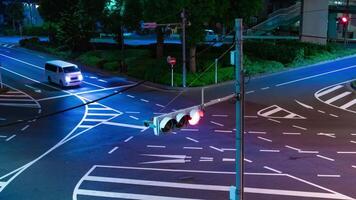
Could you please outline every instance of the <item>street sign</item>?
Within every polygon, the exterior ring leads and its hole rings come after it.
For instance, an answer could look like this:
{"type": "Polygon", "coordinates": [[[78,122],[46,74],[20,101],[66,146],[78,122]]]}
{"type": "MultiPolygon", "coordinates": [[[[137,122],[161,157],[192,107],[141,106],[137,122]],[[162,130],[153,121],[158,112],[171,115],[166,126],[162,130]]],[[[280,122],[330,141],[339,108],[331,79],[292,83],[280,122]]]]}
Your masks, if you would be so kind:
{"type": "Polygon", "coordinates": [[[143,23],[141,24],[141,28],[146,29],[156,29],[157,27],[157,23],[155,22],[149,22],[147,23],[143,23]]]}
{"type": "Polygon", "coordinates": [[[171,65],[173,67],[176,63],[177,62],[175,57],[168,56],[167,59],[167,63],[171,65]]]}

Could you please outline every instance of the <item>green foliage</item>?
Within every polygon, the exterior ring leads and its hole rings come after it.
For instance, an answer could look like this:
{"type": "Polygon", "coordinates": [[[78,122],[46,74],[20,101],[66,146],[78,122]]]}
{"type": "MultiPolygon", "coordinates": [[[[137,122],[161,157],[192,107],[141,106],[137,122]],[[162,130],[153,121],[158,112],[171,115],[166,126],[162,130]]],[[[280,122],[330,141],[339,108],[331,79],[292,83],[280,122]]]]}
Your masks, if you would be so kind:
{"type": "Polygon", "coordinates": [[[48,36],[48,26],[28,26],[23,28],[23,34],[29,36],[48,36]]]}
{"type": "Polygon", "coordinates": [[[11,3],[7,6],[5,10],[5,14],[9,19],[12,22],[22,22],[22,21],[24,17],[23,13],[24,11],[23,5],[20,1],[16,0],[15,1],[11,1],[11,3]]]}
{"type": "Polygon", "coordinates": [[[143,7],[142,0],[126,0],[125,2],[123,18],[125,27],[130,31],[140,30],[140,21],[143,20],[143,7]]]}

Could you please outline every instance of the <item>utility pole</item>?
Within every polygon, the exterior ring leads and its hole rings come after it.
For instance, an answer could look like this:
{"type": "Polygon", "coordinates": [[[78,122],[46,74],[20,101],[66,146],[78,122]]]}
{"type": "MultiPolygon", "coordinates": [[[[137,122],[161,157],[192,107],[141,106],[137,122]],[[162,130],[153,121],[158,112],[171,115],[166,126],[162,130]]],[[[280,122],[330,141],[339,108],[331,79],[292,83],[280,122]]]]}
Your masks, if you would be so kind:
{"type": "Polygon", "coordinates": [[[236,30],[235,37],[235,67],[236,89],[237,100],[236,105],[236,187],[231,187],[230,192],[230,200],[243,200],[243,187],[244,157],[244,99],[245,99],[244,95],[245,91],[244,86],[244,82],[243,59],[243,46],[242,33],[243,29],[242,24],[242,19],[235,19],[235,32],[236,30]]]}
{"type": "Polygon", "coordinates": [[[2,91],[3,87],[2,74],[1,69],[2,71],[2,66],[0,61],[0,88],[2,91]]]}
{"type": "Polygon", "coordinates": [[[185,87],[186,87],[186,54],[186,28],[187,22],[185,9],[183,7],[183,10],[181,14],[182,22],[182,54],[183,58],[182,75],[183,76],[182,81],[182,86],[185,87]]]}
{"type": "Polygon", "coordinates": [[[346,5],[346,16],[348,20],[346,21],[348,22],[343,25],[344,42],[344,45],[346,48],[347,44],[347,36],[348,26],[350,22],[348,21],[350,21],[349,12],[349,0],[347,0],[346,5]]]}

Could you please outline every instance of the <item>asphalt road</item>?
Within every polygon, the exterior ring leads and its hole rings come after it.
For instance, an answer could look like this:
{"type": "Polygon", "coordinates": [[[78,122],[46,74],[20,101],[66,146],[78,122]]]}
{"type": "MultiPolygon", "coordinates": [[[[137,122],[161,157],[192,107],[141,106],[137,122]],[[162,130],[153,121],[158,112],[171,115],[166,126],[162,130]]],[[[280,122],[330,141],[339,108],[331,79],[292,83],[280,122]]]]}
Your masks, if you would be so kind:
{"type": "MultiPolygon", "coordinates": [[[[9,91],[0,95],[0,173],[0,200],[22,200],[155,199],[169,200],[180,199],[207,199],[218,200],[228,199],[228,192],[235,179],[235,104],[230,100],[207,108],[203,120],[196,126],[191,126],[168,135],[156,137],[151,129],[143,128],[143,121],[157,115],[201,103],[200,90],[193,90],[182,93],[141,85],[121,93],[122,90],[136,83],[123,77],[116,77],[84,71],[85,83],[79,88],[61,89],[46,82],[43,69],[45,61],[55,59],[48,55],[28,51],[12,45],[0,45],[1,73],[4,82],[9,91]],[[95,100],[110,94],[117,94],[109,98],[65,112],[60,111],[95,100]],[[41,116],[61,112],[55,115],[33,120],[37,116],[41,116]],[[16,123],[10,126],[4,126],[11,123],[16,123]]],[[[356,56],[346,59],[254,79],[248,83],[246,92],[245,137],[245,191],[245,199],[254,200],[355,199],[356,192],[353,188],[356,175],[356,137],[356,96],[345,83],[356,77],[356,56]]],[[[210,100],[231,92],[233,88],[230,84],[206,90],[206,96],[210,100]]]]}

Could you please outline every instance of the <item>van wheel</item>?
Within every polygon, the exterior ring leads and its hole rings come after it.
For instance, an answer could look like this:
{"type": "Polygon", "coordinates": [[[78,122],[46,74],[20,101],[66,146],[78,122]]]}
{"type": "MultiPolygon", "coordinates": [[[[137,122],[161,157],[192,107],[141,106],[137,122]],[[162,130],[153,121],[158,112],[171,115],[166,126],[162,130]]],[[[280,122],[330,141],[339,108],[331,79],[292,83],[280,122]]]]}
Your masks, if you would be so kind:
{"type": "Polygon", "coordinates": [[[51,83],[52,83],[51,77],[49,75],[48,77],[48,82],[51,83]]]}
{"type": "Polygon", "coordinates": [[[60,87],[63,88],[64,88],[64,85],[61,79],[60,82],[60,87]]]}

